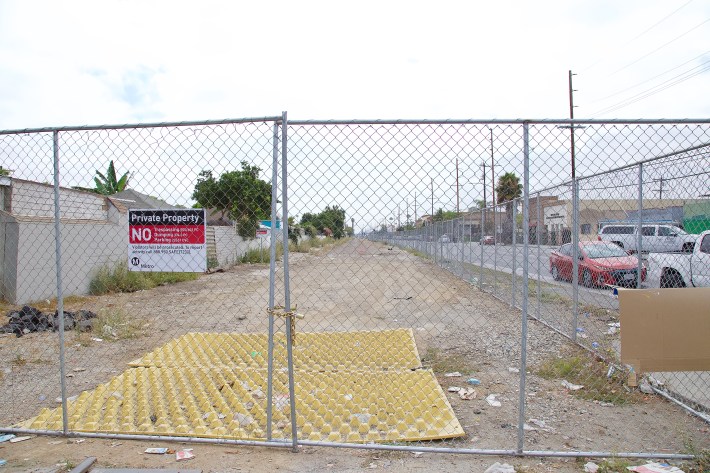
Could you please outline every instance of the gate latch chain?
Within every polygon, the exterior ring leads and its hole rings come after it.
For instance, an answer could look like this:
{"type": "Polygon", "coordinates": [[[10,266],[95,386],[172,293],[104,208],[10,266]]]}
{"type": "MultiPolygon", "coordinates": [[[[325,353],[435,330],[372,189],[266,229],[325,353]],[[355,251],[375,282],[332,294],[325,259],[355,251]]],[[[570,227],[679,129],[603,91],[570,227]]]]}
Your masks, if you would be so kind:
{"type": "Polygon", "coordinates": [[[290,323],[291,342],[294,347],[296,344],[296,319],[303,319],[305,316],[296,312],[298,306],[294,306],[290,311],[286,311],[284,306],[274,306],[273,309],[267,309],[268,313],[276,317],[283,317],[288,319],[287,322],[290,323]]]}

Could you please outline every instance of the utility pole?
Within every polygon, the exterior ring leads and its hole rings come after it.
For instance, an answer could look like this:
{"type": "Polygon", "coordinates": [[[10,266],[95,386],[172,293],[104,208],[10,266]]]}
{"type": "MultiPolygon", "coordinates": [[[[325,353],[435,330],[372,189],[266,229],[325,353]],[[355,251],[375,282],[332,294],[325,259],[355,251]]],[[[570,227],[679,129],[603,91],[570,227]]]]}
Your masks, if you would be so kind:
{"type": "Polygon", "coordinates": [[[456,198],[457,200],[456,209],[457,215],[460,211],[459,206],[459,166],[458,156],[456,159],[456,198]]]}
{"type": "MultiPolygon", "coordinates": [[[[575,165],[575,143],[574,124],[570,124],[570,134],[571,156],[571,177],[574,181],[576,176],[575,165]]],[[[569,93],[569,99],[570,119],[574,119],[574,114],[573,93],[574,91],[572,83],[572,76],[574,75],[571,70],[568,71],[569,93]]]]}
{"type": "Polygon", "coordinates": [[[434,189],[433,178],[431,178],[431,216],[432,222],[433,224],[434,212],[434,189]]]}
{"type": "Polygon", "coordinates": [[[485,232],[485,214],[486,216],[485,208],[487,207],[486,186],[486,169],[487,165],[486,165],[485,161],[482,161],[483,175],[483,208],[481,226],[481,239],[485,232]]]}
{"type": "Polygon", "coordinates": [[[417,194],[415,190],[414,197],[414,225],[416,228],[417,216],[417,194]]]}
{"type": "Polygon", "coordinates": [[[662,177],[661,178],[652,180],[655,182],[659,182],[659,190],[658,188],[659,196],[659,200],[662,200],[663,190],[663,182],[668,180],[662,177]]]}
{"type": "Polygon", "coordinates": [[[490,143],[491,165],[491,174],[492,196],[492,203],[494,207],[496,203],[495,198],[495,185],[494,162],[494,158],[493,135],[493,130],[489,128],[490,132],[490,143]]]}

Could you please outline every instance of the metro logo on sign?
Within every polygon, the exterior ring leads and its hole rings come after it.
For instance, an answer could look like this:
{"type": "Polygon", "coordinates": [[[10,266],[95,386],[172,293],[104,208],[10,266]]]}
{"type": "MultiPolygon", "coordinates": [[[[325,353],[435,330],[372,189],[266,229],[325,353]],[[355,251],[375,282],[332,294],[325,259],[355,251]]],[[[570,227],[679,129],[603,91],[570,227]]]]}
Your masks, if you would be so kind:
{"type": "Polygon", "coordinates": [[[134,210],[132,208],[129,212],[128,257],[130,270],[135,271],[198,272],[204,272],[206,268],[206,238],[205,213],[203,209],[134,210]]]}

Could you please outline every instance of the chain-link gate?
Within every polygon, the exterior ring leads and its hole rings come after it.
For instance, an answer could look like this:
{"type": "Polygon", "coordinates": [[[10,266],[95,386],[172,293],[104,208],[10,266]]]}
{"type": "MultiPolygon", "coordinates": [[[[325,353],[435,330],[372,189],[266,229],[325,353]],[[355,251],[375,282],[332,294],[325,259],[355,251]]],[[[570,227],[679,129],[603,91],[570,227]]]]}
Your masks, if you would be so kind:
{"type": "Polygon", "coordinates": [[[633,372],[621,360],[618,288],[698,286],[707,278],[710,216],[708,177],[710,134],[709,121],[409,121],[287,122],[286,116],[182,124],[11,131],[0,134],[2,218],[2,295],[9,318],[0,350],[3,355],[1,419],[9,432],[60,432],[91,436],[187,438],[277,446],[328,445],[405,450],[523,455],[684,457],[687,446],[709,448],[702,421],[710,420],[708,371],[633,372]],[[148,249],[171,263],[172,271],[149,271],[148,249]],[[145,228],[166,238],[142,242],[145,228]]]}

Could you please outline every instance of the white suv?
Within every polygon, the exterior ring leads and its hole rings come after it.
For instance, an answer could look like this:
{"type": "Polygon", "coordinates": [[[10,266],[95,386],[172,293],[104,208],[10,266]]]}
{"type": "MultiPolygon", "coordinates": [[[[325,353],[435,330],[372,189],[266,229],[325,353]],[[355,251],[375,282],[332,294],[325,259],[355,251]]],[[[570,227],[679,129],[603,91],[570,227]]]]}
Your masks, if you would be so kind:
{"type": "MultiPolygon", "coordinates": [[[[642,225],[641,248],[643,252],[671,252],[675,251],[692,252],[697,235],[691,235],[676,226],[670,225],[642,225]]],[[[598,240],[603,241],[612,242],[629,251],[635,251],[637,246],[637,232],[638,226],[634,224],[613,224],[602,227],[598,235],[598,240]]]]}

